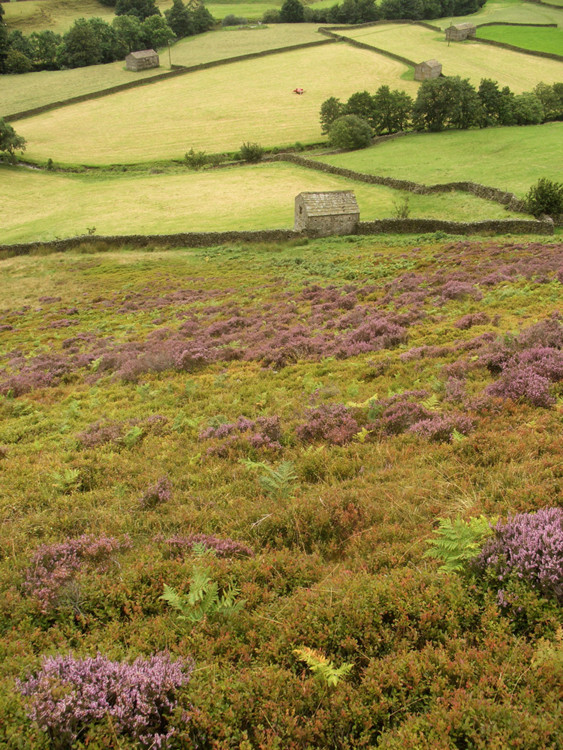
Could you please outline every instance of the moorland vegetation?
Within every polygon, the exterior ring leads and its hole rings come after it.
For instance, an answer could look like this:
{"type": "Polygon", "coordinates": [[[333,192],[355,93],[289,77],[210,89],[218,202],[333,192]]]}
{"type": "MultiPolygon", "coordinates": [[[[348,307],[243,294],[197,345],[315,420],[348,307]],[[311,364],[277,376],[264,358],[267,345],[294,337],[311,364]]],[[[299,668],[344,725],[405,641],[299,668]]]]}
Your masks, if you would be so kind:
{"type": "MultiPolygon", "coordinates": [[[[21,750],[182,750],[421,749],[492,748],[559,749],[563,728],[563,522],[560,449],[563,371],[561,229],[553,237],[355,236],[205,247],[110,246],[97,232],[200,230],[270,227],[290,224],[293,198],[300,190],[355,189],[364,219],[396,212],[469,218],[513,215],[503,206],[456,192],[410,194],[289,163],[263,162],[264,149],[319,139],[318,111],[331,95],[345,118],[367,116],[368,137],[395,129],[361,108],[377,98],[409,107],[409,95],[423,90],[401,63],[342,42],[217,67],[7,123],[0,120],[0,146],[10,158],[27,143],[28,164],[0,165],[4,236],[9,242],[88,233],[63,254],[42,246],[0,249],[0,747],[21,750]],[[304,97],[294,95],[296,63],[310,72],[304,97]],[[135,121],[135,101],[155,118],[139,117],[143,132],[123,125],[135,121]],[[233,158],[233,143],[246,163],[219,164],[233,158]]],[[[490,128],[454,129],[451,117],[440,132],[417,132],[357,151],[330,154],[318,147],[308,160],[428,183],[470,179],[528,196],[528,211],[556,213],[563,200],[559,163],[562,122],[508,128],[490,102],[512,102],[526,91],[560,105],[556,60],[541,60],[521,74],[517,88],[506,77],[517,53],[502,50],[503,69],[470,96],[490,128]]],[[[116,63],[104,70],[45,71],[10,77],[47,104],[59,101],[70,73],[90,92],[120,78],[116,63]]],[[[220,35],[265,35],[249,51],[272,49],[288,30],[219,31],[188,40],[194,54],[220,35]]],[[[225,41],[205,59],[224,60],[225,41]]],[[[413,13],[430,12],[430,3],[410,4],[413,13]]],[[[278,12],[302,12],[294,1],[278,12]]]]}

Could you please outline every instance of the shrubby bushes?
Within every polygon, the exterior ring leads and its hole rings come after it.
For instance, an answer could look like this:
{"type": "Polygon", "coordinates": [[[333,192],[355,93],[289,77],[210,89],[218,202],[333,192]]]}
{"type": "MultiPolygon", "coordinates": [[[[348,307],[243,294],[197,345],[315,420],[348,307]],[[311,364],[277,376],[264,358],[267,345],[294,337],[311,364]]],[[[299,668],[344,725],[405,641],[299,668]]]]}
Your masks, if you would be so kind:
{"type": "Polygon", "coordinates": [[[465,129],[478,126],[482,128],[497,125],[525,125],[563,119],[563,84],[538,84],[533,91],[515,96],[507,86],[499,90],[498,82],[488,79],[482,79],[477,91],[468,80],[457,77],[443,77],[422,82],[415,101],[405,93],[382,85],[373,96],[366,91],[356,92],[344,104],[334,97],[324,100],[320,110],[321,133],[330,133],[331,126],[337,119],[347,115],[359,116],[370,126],[373,135],[391,134],[411,128],[418,131],[438,132],[447,129],[465,129]]]}

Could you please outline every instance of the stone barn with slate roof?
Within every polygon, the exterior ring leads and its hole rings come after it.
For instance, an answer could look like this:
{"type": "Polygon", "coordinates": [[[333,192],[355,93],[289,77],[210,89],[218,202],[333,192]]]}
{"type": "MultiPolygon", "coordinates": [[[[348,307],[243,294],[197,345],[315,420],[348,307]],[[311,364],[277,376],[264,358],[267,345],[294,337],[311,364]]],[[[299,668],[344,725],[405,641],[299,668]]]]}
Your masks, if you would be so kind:
{"type": "Polygon", "coordinates": [[[476,38],[476,25],[469,22],[465,22],[452,25],[446,29],[446,41],[462,41],[469,38],[476,38]]]}
{"type": "Polygon", "coordinates": [[[436,59],[432,59],[420,63],[415,66],[414,80],[421,81],[440,77],[442,70],[442,65],[436,59]]]}
{"type": "Polygon", "coordinates": [[[342,235],[354,233],[359,221],[360,211],[353,191],[332,191],[330,192],[303,192],[295,197],[295,218],[294,227],[295,231],[304,231],[319,236],[342,235]]]}
{"type": "Polygon", "coordinates": [[[143,50],[132,52],[126,56],[125,60],[127,69],[136,72],[147,69],[159,67],[159,55],[152,49],[146,49],[148,50],[143,50]]]}

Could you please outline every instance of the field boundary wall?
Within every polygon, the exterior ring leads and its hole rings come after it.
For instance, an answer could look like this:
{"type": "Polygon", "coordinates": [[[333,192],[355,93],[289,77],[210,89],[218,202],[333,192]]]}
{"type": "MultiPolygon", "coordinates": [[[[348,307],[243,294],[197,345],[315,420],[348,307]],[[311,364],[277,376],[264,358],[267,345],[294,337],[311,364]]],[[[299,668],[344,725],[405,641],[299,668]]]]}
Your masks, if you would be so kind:
{"type": "Polygon", "coordinates": [[[412,67],[416,65],[414,61],[399,55],[363,42],[338,34],[328,29],[319,29],[319,31],[331,37],[336,41],[342,41],[351,46],[362,49],[381,54],[387,57],[412,67]]]}
{"type": "MultiPolygon", "coordinates": [[[[279,229],[273,230],[219,232],[195,232],[160,235],[129,235],[107,236],[86,235],[57,240],[0,245],[0,252],[10,257],[21,256],[43,251],[62,252],[79,247],[100,245],[100,249],[106,250],[117,247],[130,246],[141,248],[153,246],[170,247],[202,248],[228,244],[262,242],[280,242],[298,239],[316,238],[316,234],[279,229]]],[[[433,219],[394,219],[391,218],[366,222],[359,222],[353,234],[364,236],[384,234],[422,234],[440,231],[462,235],[484,233],[553,235],[554,225],[552,221],[510,219],[500,220],[486,220],[475,222],[458,222],[433,219]]]]}
{"type": "Polygon", "coordinates": [[[561,10],[563,6],[550,3],[544,2],[544,0],[525,0],[525,2],[530,2],[536,4],[543,5],[548,7],[557,9],[561,10]]]}
{"type": "Polygon", "coordinates": [[[429,186],[411,181],[363,173],[313,160],[294,154],[277,154],[268,158],[269,161],[286,161],[307,168],[344,177],[353,180],[370,184],[377,184],[400,190],[421,194],[429,194],[447,192],[454,190],[470,193],[480,198],[493,201],[501,204],[516,212],[525,212],[525,204],[512,193],[469,181],[453,182],[433,185],[429,186]]]}
{"type": "Polygon", "coordinates": [[[334,43],[336,39],[322,39],[318,41],[306,42],[294,45],[255,52],[189,66],[174,65],[171,71],[135,81],[131,81],[111,87],[47,104],[7,115],[3,119],[8,122],[12,122],[70,105],[99,98],[131,89],[148,85],[179,76],[211,68],[229,64],[311,47],[321,46],[334,43]]]}

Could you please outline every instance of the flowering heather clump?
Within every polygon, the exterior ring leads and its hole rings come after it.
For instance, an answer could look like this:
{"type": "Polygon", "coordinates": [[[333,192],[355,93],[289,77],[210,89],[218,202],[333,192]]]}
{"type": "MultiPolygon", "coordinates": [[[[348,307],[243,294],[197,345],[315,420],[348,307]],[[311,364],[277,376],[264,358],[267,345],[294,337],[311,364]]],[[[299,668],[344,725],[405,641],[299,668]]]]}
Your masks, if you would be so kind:
{"type": "Polygon", "coordinates": [[[557,382],[563,379],[563,351],[555,348],[538,346],[524,351],[514,358],[514,364],[532,367],[539,374],[547,378],[553,382],[557,382]]]}
{"type": "Polygon", "coordinates": [[[199,436],[199,440],[220,439],[221,443],[208,449],[208,453],[222,456],[227,454],[230,448],[247,446],[256,449],[267,449],[277,451],[282,449],[280,441],[282,436],[279,416],[265,417],[259,417],[254,421],[240,415],[236,422],[222,424],[217,427],[210,427],[202,431],[199,436]]]}
{"type": "Polygon", "coordinates": [[[168,653],[158,654],[147,659],[139,657],[131,664],[111,661],[98,653],[96,657],[82,659],[61,655],[43,658],[42,665],[37,674],[17,683],[22,695],[28,698],[28,716],[44,731],[48,733],[54,747],[62,749],[72,747],[80,734],[90,726],[111,717],[114,732],[139,742],[141,747],[163,748],[176,731],[168,726],[170,716],[177,704],[176,692],[189,681],[193,668],[193,662],[181,659],[172,662],[168,653]]]}
{"type": "Polygon", "coordinates": [[[388,435],[398,435],[403,433],[412,425],[423,420],[432,418],[432,412],[416,402],[400,399],[387,406],[382,413],[378,423],[382,428],[384,433],[388,435]]]}
{"type": "Polygon", "coordinates": [[[155,484],[148,487],[145,491],[140,499],[140,504],[143,509],[148,509],[169,501],[172,496],[172,485],[170,479],[163,475],[155,484]]]}
{"type": "Polygon", "coordinates": [[[311,442],[317,440],[322,440],[334,445],[342,445],[351,441],[360,429],[358,423],[347,407],[342,404],[323,405],[308,410],[306,414],[307,422],[297,428],[297,436],[305,442],[311,442]]]}
{"type": "Polygon", "coordinates": [[[473,423],[470,418],[462,414],[450,414],[438,415],[425,419],[414,424],[409,428],[409,432],[416,434],[433,442],[451,442],[455,431],[465,435],[473,429],[473,423]]]}
{"type": "Polygon", "coordinates": [[[130,547],[132,542],[127,538],[122,541],[112,537],[96,537],[89,534],[57,544],[42,545],[36,550],[26,574],[24,589],[27,593],[37,599],[44,613],[56,606],[57,596],[62,586],[69,583],[83,566],[108,569],[112,561],[112,554],[130,547]]]}
{"type": "Polygon", "coordinates": [[[489,316],[485,313],[475,313],[471,314],[468,314],[456,321],[453,325],[457,328],[461,330],[466,330],[476,325],[484,325],[490,322],[489,316]]]}
{"type": "Polygon", "coordinates": [[[474,563],[475,568],[482,572],[490,570],[501,584],[512,576],[525,580],[545,594],[556,598],[559,602],[563,604],[563,508],[545,508],[533,513],[523,513],[508,519],[506,523],[499,522],[494,529],[495,535],[485,545],[474,563]]]}
{"type": "Polygon", "coordinates": [[[124,432],[123,424],[118,422],[104,422],[99,421],[90,425],[82,432],[76,435],[76,439],[84,448],[90,448],[112,442],[116,442],[123,436],[124,432]]]}
{"type": "Polygon", "coordinates": [[[554,399],[549,392],[550,380],[539,374],[535,368],[529,365],[522,365],[508,368],[499,380],[488,386],[485,390],[486,394],[504,399],[509,399],[516,401],[523,399],[535,406],[548,407],[554,403],[554,399]]]}
{"type": "Polygon", "coordinates": [[[181,557],[187,552],[191,551],[194,545],[202,546],[213,551],[219,557],[255,556],[253,550],[246,545],[229,538],[220,538],[210,535],[200,533],[187,536],[183,536],[177,535],[164,540],[170,550],[171,555],[177,557],[181,557]]]}
{"type": "Polygon", "coordinates": [[[537,346],[544,347],[551,347],[559,349],[563,349],[563,325],[555,315],[530,327],[521,332],[517,340],[518,345],[520,349],[529,349],[537,346]]]}
{"type": "Polygon", "coordinates": [[[471,297],[477,300],[482,298],[481,292],[471,284],[463,281],[450,280],[445,283],[441,290],[441,296],[442,300],[449,300],[453,299],[457,300],[471,297]]]}

